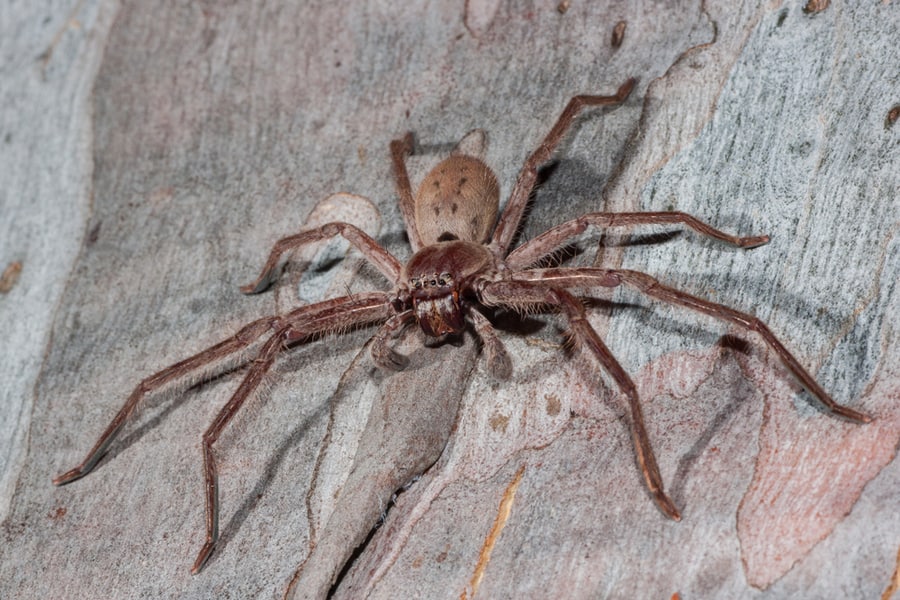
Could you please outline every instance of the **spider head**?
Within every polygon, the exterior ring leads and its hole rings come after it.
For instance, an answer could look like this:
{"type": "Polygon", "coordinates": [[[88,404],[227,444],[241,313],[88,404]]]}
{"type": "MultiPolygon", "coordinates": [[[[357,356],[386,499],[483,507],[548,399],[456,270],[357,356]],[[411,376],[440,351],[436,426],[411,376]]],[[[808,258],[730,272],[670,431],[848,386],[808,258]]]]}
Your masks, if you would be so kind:
{"type": "Polygon", "coordinates": [[[412,289],[411,297],[416,318],[421,328],[427,335],[437,337],[447,334],[460,332],[465,327],[464,319],[459,297],[459,292],[454,285],[454,280],[452,274],[448,272],[412,277],[409,282],[412,289]]]}
{"type": "Polygon", "coordinates": [[[461,299],[467,292],[473,276],[483,273],[494,265],[490,251],[480,244],[456,240],[428,245],[415,254],[406,266],[405,277],[408,284],[411,302],[418,324],[426,335],[437,337],[447,334],[460,332],[466,327],[461,299]]]}

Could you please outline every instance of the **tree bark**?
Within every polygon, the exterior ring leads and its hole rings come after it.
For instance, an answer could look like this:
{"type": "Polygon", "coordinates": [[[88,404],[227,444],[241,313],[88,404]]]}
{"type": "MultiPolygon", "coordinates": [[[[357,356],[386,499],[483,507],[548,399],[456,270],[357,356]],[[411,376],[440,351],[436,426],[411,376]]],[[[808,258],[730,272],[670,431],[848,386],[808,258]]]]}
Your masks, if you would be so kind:
{"type": "MultiPolygon", "coordinates": [[[[898,586],[900,390],[900,201],[900,127],[887,116],[899,102],[898,3],[833,3],[816,13],[799,2],[556,2],[192,3],[82,0],[8,5],[0,25],[4,54],[0,112],[0,272],[18,262],[22,271],[0,295],[0,519],[0,598],[284,597],[321,539],[333,539],[337,501],[380,515],[333,590],[334,598],[681,598],[889,597],[898,586]],[[624,399],[588,354],[565,345],[564,321],[554,315],[504,316],[499,329],[514,363],[510,382],[492,380],[474,342],[429,349],[413,331],[402,340],[416,367],[395,375],[376,369],[364,347],[372,329],[327,337],[284,354],[265,388],[235,420],[220,441],[221,542],[200,575],[188,572],[205,536],[200,436],[243,377],[240,366],[208,383],[150,399],[90,475],[58,489],[50,479],[77,464],[141,378],[230,336],[248,321],[330,297],[391,286],[342,243],[324,244],[297,257],[273,292],[243,297],[237,287],[253,280],[276,239],[330,220],[351,220],[405,261],[409,256],[390,168],[388,142],[412,130],[420,147],[409,163],[413,185],[468,131],[480,127],[489,133],[488,159],[507,198],[519,168],[575,93],[611,94],[631,76],[640,81],[623,107],[585,111],[543,174],[518,241],[587,212],[680,210],[733,234],[772,236],[766,246],[743,251],[673,228],[615,229],[583,237],[569,262],[636,269],[678,288],[760,317],[838,401],[875,417],[863,426],[832,417],[798,387],[755,334],[625,291],[597,292],[588,306],[591,322],[636,382],[664,483],[684,518],[673,523],[656,510],[636,465],[624,399]],[[438,395],[460,411],[439,461],[384,507],[363,487],[347,486],[372,408],[412,405],[426,413],[438,395]],[[618,22],[626,22],[622,45],[611,43],[618,22]]],[[[384,461],[355,462],[389,472],[401,458],[387,451],[384,461]]]]}

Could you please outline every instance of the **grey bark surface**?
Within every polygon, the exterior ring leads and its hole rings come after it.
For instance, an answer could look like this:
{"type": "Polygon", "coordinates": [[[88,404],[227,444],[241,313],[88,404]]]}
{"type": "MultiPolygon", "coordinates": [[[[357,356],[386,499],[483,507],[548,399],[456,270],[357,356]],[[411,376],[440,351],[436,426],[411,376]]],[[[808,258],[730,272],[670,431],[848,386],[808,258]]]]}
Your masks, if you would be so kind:
{"type": "MultiPolygon", "coordinates": [[[[833,2],[824,12],[805,13],[802,2],[571,3],[563,13],[556,2],[336,3],[152,3],[79,0],[8,5],[0,17],[0,271],[20,260],[21,277],[0,299],[0,598],[283,598],[320,540],[337,539],[336,504],[355,498],[362,513],[385,515],[335,587],[334,598],[708,598],[890,598],[900,547],[900,467],[895,459],[900,433],[900,126],[884,119],[900,99],[900,5],[833,2]],[[372,329],[326,338],[285,353],[264,390],[235,420],[220,442],[221,541],[207,566],[195,577],[188,572],[204,536],[201,434],[242,379],[240,367],[208,383],[150,399],[92,474],[58,489],[51,478],[77,464],[139,380],[234,333],[243,323],[306,302],[389,285],[340,242],[307,251],[268,294],[242,297],[237,287],[254,279],[275,239],[334,218],[352,220],[404,260],[409,257],[390,169],[388,142],[411,129],[423,148],[409,163],[413,184],[465,133],[480,126],[491,138],[487,156],[507,197],[519,168],[574,93],[610,94],[632,75],[640,82],[623,107],[587,111],[572,130],[535,195],[519,240],[566,220],[591,211],[682,210],[732,233],[772,235],[770,244],[747,252],[660,227],[585,237],[571,264],[598,264],[642,270],[673,286],[760,316],[837,400],[876,417],[864,427],[831,418],[798,388],[753,335],[625,291],[596,291],[590,320],[637,383],[662,476],[684,519],[671,523],[653,505],[634,460],[623,400],[586,354],[565,347],[564,322],[553,315],[504,320],[501,333],[515,365],[511,382],[492,380],[472,343],[428,349],[414,333],[402,340],[416,367],[395,375],[377,370],[364,348],[372,329]],[[349,479],[372,408],[411,406],[425,422],[438,396],[460,411],[439,461],[388,505],[349,479]],[[622,47],[610,46],[613,26],[628,22],[622,47]]],[[[383,474],[403,467],[369,456],[368,466],[383,474]]]]}

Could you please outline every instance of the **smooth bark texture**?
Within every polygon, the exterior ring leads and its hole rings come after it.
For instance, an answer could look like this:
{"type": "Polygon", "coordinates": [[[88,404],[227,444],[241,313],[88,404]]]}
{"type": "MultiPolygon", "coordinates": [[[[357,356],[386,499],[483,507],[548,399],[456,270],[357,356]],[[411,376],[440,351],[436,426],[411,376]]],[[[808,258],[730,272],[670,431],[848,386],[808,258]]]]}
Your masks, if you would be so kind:
{"type": "Polygon", "coordinates": [[[344,539],[330,518],[353,508],[385,520],[358,551],[334,591],[334,598],[682,598],[880,597],[895,576],[900,538],[900,467],[895,457],[900,431],[900,126],[886,118],[900,100],[900,5],[833,1],[823,12],[804,13],[803,2],[571,2],[505,3],[491,0],[441,3],[128,2],[80,1],[11,4],[0,21],[0,271],[20,260],[20,279],[0,297],[0,518],[0,598],[283,598],[314,545],[344,539]],[[733,249],[674,227],[626,228],[586,237],[568,264],[595,264],[647,272],[664,283],[759,316],[838,401],[876,417],[865,427],[831,417],[802,392],[756,337],[631,292],[597,290],[589,320],[635,381],[664,483],[683,518],[678,524],[662,516],[643,485],[629,437],[625,402],[586,351],[566,347],[562,321],[553,315],[504,318],[499,328],[514,366],[511,381],[496,382],[474,344],[426,349],[412,332],[401,340],[412,366],[399,374],[376,369],[364,346],[374,329],[333,336],[286,353],[269,381],[217,441],[222,506],[220,543],[202,572],[189,572],[204,535],[201,435],[246,372],[240,367],[206,384],[150,399],[92,474],[61,488],[50,479],[77,464],[141,378],[234,334],[245,322],[325,298],[387,287],[384,278],[339,239],[303,253],[273,290],[251,297],[237,291],[257,275],[275,239],[334,220],[350,221],[406,261],[409,255],[392,175],[389,142],[412,130],[420,147],[408,164],[413,185],[469,131],[480,126],[491,139],[486,156],[507,199],[519,169],[574,94],[611,94],[632,75],[640,81],[623,107],[587,110],[545,170],[518,240],[529,239],[565,220],[593,211],[684,211],[735,235],[771,235],[771,243],[752,250],[733,249]],[[364,472],[404,474],[401,443],[387,444],[385,457],[354,458],[398,406],[416,412],[397,431],[418,422],[444,427],[458,404],[459,415],[437,463],[389,504],[366,489],[364,472]],[[627,22],[621,46],[611,45],[613,27],[627,22]]]}

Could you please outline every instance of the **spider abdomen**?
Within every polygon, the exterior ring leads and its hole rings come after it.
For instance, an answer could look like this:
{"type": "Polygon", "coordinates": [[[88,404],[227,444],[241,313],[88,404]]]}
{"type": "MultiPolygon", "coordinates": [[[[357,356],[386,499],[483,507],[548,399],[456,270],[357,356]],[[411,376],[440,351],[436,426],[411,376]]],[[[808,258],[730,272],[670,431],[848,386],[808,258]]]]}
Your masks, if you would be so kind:
{"type": "Polygon", "coordinates": [[[420,186],[415,199],[415,220],[419,234],[426,245],[449,240],[460,240],[481,243],[486,241],[490,235],[497,217],[499,202],[499,186],[495,175],[485,163],[476,157],[463,154],[454,154],[441,162],[427,175],[420,186]]]}

